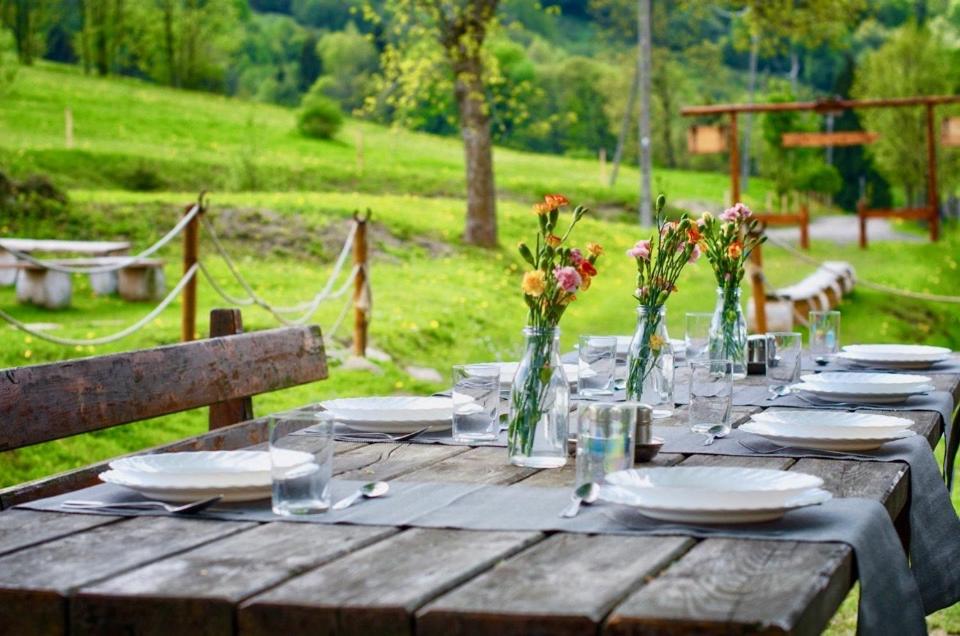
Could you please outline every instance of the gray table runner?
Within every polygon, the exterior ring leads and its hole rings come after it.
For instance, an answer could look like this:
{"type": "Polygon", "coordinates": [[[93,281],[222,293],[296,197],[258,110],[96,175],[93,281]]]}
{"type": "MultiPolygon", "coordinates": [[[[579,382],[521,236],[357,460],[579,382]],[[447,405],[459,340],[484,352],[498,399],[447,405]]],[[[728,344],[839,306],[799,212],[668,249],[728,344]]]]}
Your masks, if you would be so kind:
{"type": "Polygon", "coordinates": [[[780,447],[759,436],[735,429],[725,438],[717,439],[711,446],[704,446],[704,437],[680,427],[655,427],[655,434],[666,439],[661,452],[689,454],[707,454],[754,457],[763,456],[776,456],[796,458],[853,459],[858,461],[903,462],[909,465],[910,498],[908,503],[911,567],[921,592],[926,613],[930,613],[960,601],[960,569],[956,565],[960,560],[960,524],[928,443],[924,437],[917,436],[888,443],[879,449],[868,453],[839,453],[780,447]],[[760,454],[740,445],[741,440],[753,448],[765,451],[760,454]]]}
{"type": "Polygon", "coordinates": [[[945,361],[936,363],[925,369],[894,369],[882,367],[875,367],[864,365],[857,365],[836,360],[830,362],[826,365],[817,365],[812,357],[805,353],[802,359],[802,368],[803,372],[846,371],[894,373],[905,373],[923,375],[956,374],[960,374],[960,356],[955,355],[945,361]]]}
{"type": "MultiPolygon", "coordinates": [[[[743,539],[847,543],[854,551],[861,587],[858,633],[926,634],[920,594],[895,530],[883,505],[868,499],[836,499],[819,506],[792,511],[779,521],[748,525],[706,526],[666,523],[649,519],[626,507],[603,503],[583,508],[579,516],[570,520],[557,516],[569,501],[570,489],[445,483],[394,482],[389,496],[366,501],[344,511],[294,518],[274,516],[266,502],[225,505],[199,513],[196,517],[227,520],[292,521],[337,524],[387,525],[478,530],[522,531],[527,530],[630,535],[681,535],[701,538],[720,537],[743,539]]],[[[105,484],[57,497],[40,500],[19,507],[60,512],[59,502],[72,498],[108,501],[138,500],[139,496],[123,488],[105,484]]],[[[335,499],[354,490],[361,482],[333,482],[335,499]]],[[[125,511],[121,515],[166,514],[125,511]]]]}

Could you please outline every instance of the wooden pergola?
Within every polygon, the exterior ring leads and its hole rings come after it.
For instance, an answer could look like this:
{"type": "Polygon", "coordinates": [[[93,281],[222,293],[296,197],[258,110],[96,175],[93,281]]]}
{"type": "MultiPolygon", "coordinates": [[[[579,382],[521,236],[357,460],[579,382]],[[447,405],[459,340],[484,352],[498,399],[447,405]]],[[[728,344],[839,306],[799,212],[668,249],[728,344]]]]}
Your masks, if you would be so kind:
{"type": "MultiPolygon", "coordinates": [[[[811,111],[823,114],[854,109],[881,108],[924,107],[926,114],[927,198],[925,206],[885,210],[868,209],[862,200],[857,206],[860,225],[860,246],[866,248],[866,222],[868,218],[895,218],[928,220],[931,241],[939,239],[939,201],[937,181],[937,159],[935,129],[935,106],[960,103],[960,95],[947,96],[922,96],[857,100],[847,99],[824,99],[815,101],[750,104],[721,104],[686,107],[681,110],[682,116],[728,116],[727,139],[731,180],[731,201],[740,201],[740,163],[737,126],[739,113],[761,113],[795,111],[811,111]]],[[[841,131],[825,133],[791,133],[790,146],[839,146],[869,143],[875,139],[877,134],[863,131],[841,131]]],[[[751,255],[756,267],[751,277],[758,332],[766,331],[765,299],[761,271],[762,257],[759,247],[751,255]]]]}

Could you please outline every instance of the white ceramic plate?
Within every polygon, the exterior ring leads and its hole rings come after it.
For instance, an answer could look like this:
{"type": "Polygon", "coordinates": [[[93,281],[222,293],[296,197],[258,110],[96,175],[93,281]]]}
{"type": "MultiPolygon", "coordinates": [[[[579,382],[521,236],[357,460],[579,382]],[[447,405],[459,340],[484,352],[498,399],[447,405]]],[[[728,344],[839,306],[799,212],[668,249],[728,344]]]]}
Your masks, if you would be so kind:
{"type": "Polygon", "coordinates": [[[837,411],[790,409],[771,409],[751,416],[752,421],[783,425],[780,430],[790,430],[816,436],[828,436],[849,433],[859,435],[882,435],[895,431],[908,430],[913,424],[913,420],[873,413],[860,413],[837,411]]]}
{"type": "Polygon", "coordinates": [[[801,381],[813,385],[841,389],[847,392],[865,393],[882,392],[880,393],[914,391],[920,387],[932,383],[931,378],[922,375],[883,373],[849,372],[825,372],[817,374],[806,374],[801,376],[801,381]]]}
{"type": "Polygon", "coordinates": [[[659,520],[686,523],[719,524],[753,523],[771,521],[781,518],[788,511],[808,506],[821,504],[831,499],[832,495],[827,491],[817,488],[808,489],[787,499],[781,504],[773,506],[753,505],[747,503],[739,507],[696,507],[655,503],[649,502],[642,493],[618,486],[602,485],[600,489],[600,499],[633,507],[645,516],[659,520]]]}
{"type": "Polygon", "coordinates": [[[222,486],[209,485],[203,486],[168,486],[146,483],[119,471],[110,470],[98,475],[102,481],[129,488],[148,498],[177,503],[186,503],[216,496],[222,496],[224,502],[237,502],[258,500],[270,497],[273,489],[269,480],[266,485],[222,486]]]}
{"type": "Polygon", "coordinates": [[[837,355],[837,359],[843,362],[859,367],[879,368],[895,370],[922,370],[930,368],[942,360],[917,361],[915,360],[889,360],[876,358],[866,357],[856,354],[842,352],[837,355]]]}
{"type": "Polygon", "coordinates": [[[823,480],[818,477],[799,472],[733,467],[677,467],[640,468],[614,472],[604,477],[607,483],[639,494],[644,502],[652,506],[673,509],[685,508],[704,509],[739,509],[753,507],[771,508],[780,506],[790,499],[809,489],[822,487],[823,480]]]}
{"type": "MultiPolygon", "coordinates": [[[[501,387],[509,387],[511,386],[519,364],[518,362],[504,362],[500,363],[492,363],[499,365],[501,373],[500,378],[501,387]]],[[[564,363],[563,366],[565,375],[569,383],[576,385],[578,378],[578,364],[574,363],[564,363]]]]}
{"type": "Polygon", "coordinates": [[[929,392],[936,388],[932,385],[923,385],[912,391],[890,391],[885,393],[877,392],[849,392],[842,388],[835,388],[831,386],[820,386],[807,383],[801,383],[791,386],[791,390],[798,390],[810,394],[819,399],[827,401],[889,404],[903,402],[913,395],[929,392]]]}
{"type": "MultiPolygon", "coordinates": [[[[269,483],[271,470],[271,457],[268,451],[235,450],[237,451],[209,451],[177,452],[140,455],[112,460],[109,465],[111,469],[144,477],[197,479],[216,478],[237,478],[249,481],[259,479],[269,483]]],[[[282,450],[277,455],[285,465],[293,466],[311,459],[310,454],[291,450],[282,450]]]]}
{"type": "Polygon", "coordinates": [[[391,396],[381,397],[344,398],[325,401],[320,404],[324,409],[333,413],[337,420],[347,422],[354,420],[367,422],[374,421],[388,421],[395,422],[409,420],[419,421],[444,419],[452,417],[453,409],[453,399],[445,397],[391,396]]]}
{"type": "Polygon", "coordinates": [[[838,430],[826,434],[804,431],[804,427],[792,426],[777,422],[768,422],[750,421],[740,425],[739,430],[758,435],[778,444],[790,447],[842,451],[864,451],[876,449],[888,442],[914,436],[913,431],[903,429],[875,432],[852,429],[846,431],[838,430]]]}
{"type": "Polygon", "coordinates": [[[952,352],[949,348],[921,345],[883,344],[868,344],[864,345],[849,345],[843,347],[843,353],[853,355],[860,359],[868,360],[905,361],[923,361],[932,362],[941,361],[949,358],[952,352]]]}

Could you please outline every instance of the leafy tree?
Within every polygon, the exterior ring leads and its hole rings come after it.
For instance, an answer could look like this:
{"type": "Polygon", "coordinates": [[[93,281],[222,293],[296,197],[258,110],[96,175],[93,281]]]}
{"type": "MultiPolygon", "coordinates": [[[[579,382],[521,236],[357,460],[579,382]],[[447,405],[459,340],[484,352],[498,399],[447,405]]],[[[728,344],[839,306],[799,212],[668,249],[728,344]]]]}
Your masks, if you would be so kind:
{"type": "Polygon", "coordinates": [[[4,30],[0,30],[0,96],[2,96],[13,83],[16,77],[18,69],[18,64],[13,37],[4,30]]]}
{"type": "Polygon", "coordinates": [[[338,105],[332,100],[324,95],[311,90],[304,98],[298,118],[298,129],[303,136],[322,139],[330,139],[338,132],[343,122],[343,115],[338,105]]]}
{"type": "Polygon", "coordinates": [[[318,40],[315,35],[311,34],[304,40],[300,53],[298,65],[298,86],[302,91],[306,91],[313,84],[323,71],[322,62],[317,51],[318,40]]]}
{"type": "Polygon", "coordinates": [[[362,6],[361,0],[291,0],[289,3],[291,12],[300,23],[310,26],[319,27],[333,31],[342,30],[359,13],[362,6]]]}
{"type": "Polygon", "coordinates": [[[339,102],[344,109],[352,110],[363,105],[367,92],[371,74],[378,68],[378,57],[376,49],[369,39],[359,33],[351,22],[344,31],[330,33],[319,40],[318,51],[325,74],[319,78],[318,83],[323,93],[339,102]]]}
{"type": "MultiPolygon", "coordinates": [[[[956,90],[960,76],[948,50],[927,28],[908,25],[899,29],[880,49],[865,56],[855,74],[852,94],[858,98],[902,97],[917,95],[950,94],[956,90]]],[[[903,185],[909,202],[916,201],[925,188],[927,170],[925,108],[886,108],[864,109],[860,116],[866,128],[880,133],[880,138],[869,147],[878,168],[890,182],[903,185]]],[[[938,158],[940,181],[945,186],[956,184],[960,170],[957,151],[941,147],[938,158]]],[[[937,112],[942,115],[949,109],[939,108],[937,112]]]]}
{"type": "MultiPolygon", "coordinates": [[[[483,246],[494,246],[498,243],[491,133],[491,109],[487,95],[491,77],[497,74],[498,69],[485,44],[491,31],[496,28],[495,15],[499,0],[389,0],[385,5],[390,37],[382,57],[384,72],[381,84],[382,92],[387,93],[387,103],[401,119],[415,105],[424,86],[432,84],[435,77],[442,72],[451,82],[459,116],[459,123],[465,149],[467,193],[467,215],[464,239],[467,243],[483,246]]],[[[378,14],[367,6],[367,19],[378,20],[378,14]]]]}
{"type": "Polygon", "coordinates": [[[0,0],[0,25],[10,29],[14,37],[15,47],[19,61],[23,64],[31,65],[35,58],[40,56],[44,50],[44,34],[46,30],[56,17],[53,0],[0,0]]]}

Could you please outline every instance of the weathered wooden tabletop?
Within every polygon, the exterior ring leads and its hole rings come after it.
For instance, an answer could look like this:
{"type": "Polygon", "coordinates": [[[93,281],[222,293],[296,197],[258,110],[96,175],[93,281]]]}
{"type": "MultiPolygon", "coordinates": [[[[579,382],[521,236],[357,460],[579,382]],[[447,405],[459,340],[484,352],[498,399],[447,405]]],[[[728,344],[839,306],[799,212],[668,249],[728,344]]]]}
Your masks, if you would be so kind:
{"type": "MultiPolygon", "coordinates": [[[[672,537],[630,537],[557,533],[476,531],[274,523],[263,524],[160,517],[127,518],[19,510],[0,512],[0,634],[296,634],[512,634],[819,633],[856,581],[851,549],[843,544],[672,537]]],[[[343,478],[569,486],[574,481],[573,461],[562,469],[540,471],[508,465],[505,448],[402,444],[338,444],[334,473],[343,478]]],[[[797,470],[821,476],[835,496],[862,496],[882,501],[904,537],[909,473],[904,464],[819,459],[662,455],[653,462],[660,465],[735,465],[797,470]]],[[[935,445],[944,424],[938,413],[901,411],[935,445]]],[[[960,376],[938,375],[936,385],[960,397],[960,376]]],[[[670,422],[685,426],[685,411],[681,407],[670,422]]],[[[735,408],[740,421],[757,408],[735,408]]]]}

